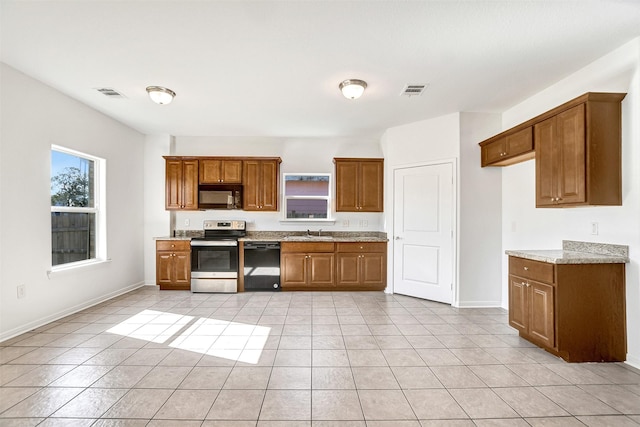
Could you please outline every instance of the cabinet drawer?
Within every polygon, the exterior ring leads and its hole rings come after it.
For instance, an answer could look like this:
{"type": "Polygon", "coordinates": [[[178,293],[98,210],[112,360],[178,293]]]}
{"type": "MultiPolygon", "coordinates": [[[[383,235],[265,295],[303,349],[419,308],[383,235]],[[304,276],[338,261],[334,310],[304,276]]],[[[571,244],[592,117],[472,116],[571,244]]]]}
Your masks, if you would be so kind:
{"type": "Polygon", "coordinates": [[[300,253],[315,252],[334,252],[334,246],[335,246],[333,242],[313,242],[309,243],[305,242],[281,242],[281,252],[296,252],[300,253]]]}
{"type": "Polygon", "coordinates": [[[521,277],[539,281],[552,284],[554,281],[554,265],[552,264],[510,256],[509,259],[509,274],[515,275],[521,277]]]}
{"type": "Polygon", "coordinates": [[[386,243],[382,242],[345,242],[341,243],[336,243],[336,252],[343,253],[382,253],[386,252],[386,243]]]}
{"type": "Polygon", "coordinates": [[[190,251],[190,240],[156,240],[156,251],[190,251]]]}

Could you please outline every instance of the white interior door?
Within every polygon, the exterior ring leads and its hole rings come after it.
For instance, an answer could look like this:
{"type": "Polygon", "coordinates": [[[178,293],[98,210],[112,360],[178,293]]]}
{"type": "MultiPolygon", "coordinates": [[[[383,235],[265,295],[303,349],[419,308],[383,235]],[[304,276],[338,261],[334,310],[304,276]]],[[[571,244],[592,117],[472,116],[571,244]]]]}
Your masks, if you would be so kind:
{"type": "Polygon", "coordinates": [[[453,291],[454,243],[453,236],[454,208],[453,163],[443,163],[439,164],[396,169],[394,173],[394,292],[445,303],[451,303],[453,291]]]}

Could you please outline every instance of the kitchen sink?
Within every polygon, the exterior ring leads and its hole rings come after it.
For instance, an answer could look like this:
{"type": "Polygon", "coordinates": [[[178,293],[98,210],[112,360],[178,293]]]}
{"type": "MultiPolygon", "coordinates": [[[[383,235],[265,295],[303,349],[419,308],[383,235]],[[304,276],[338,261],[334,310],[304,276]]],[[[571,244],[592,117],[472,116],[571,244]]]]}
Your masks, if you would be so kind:
{"type": "Polygon", "coordinates": [[[296,236],[288,236],[283,239],[285,241],[332,241],[335,239],[331,236],[319,236],[300,235],[296,236]]]}

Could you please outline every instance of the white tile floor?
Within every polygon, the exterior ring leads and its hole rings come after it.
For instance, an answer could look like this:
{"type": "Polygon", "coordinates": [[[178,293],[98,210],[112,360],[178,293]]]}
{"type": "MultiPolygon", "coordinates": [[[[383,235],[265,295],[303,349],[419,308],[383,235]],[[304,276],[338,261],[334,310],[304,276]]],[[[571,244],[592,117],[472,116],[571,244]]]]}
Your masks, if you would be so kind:
{"type": "Polygon", "coordinates": [[[640,426],[640,372],[622,364],[568,364],[522,340],[507,324],[507,313],[500,309],[456,309],[437,303],[382,293],[253,293],[226,295],[163,291],[147,286],[0,344],[0,426],[187,426],[263,427],[504,426],[640,426]]]}

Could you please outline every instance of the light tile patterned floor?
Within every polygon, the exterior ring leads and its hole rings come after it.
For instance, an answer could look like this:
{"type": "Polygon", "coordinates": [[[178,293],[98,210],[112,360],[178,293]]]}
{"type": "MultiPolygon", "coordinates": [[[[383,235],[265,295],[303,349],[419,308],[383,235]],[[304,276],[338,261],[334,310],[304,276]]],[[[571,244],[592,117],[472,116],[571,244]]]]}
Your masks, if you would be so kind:
{"type": "Polygon", "coordinates": [[[313,427],[526,426],[640,426],[640,372],[623,364],[567,364],[521,339],[507,324],[507,313],[500,309],[455,309],[449,306],[402,296],[379,293],[251,293],[231,295],[165,291],[144,287],[0,344],[0,426],[94,426],[313,427]]]}

